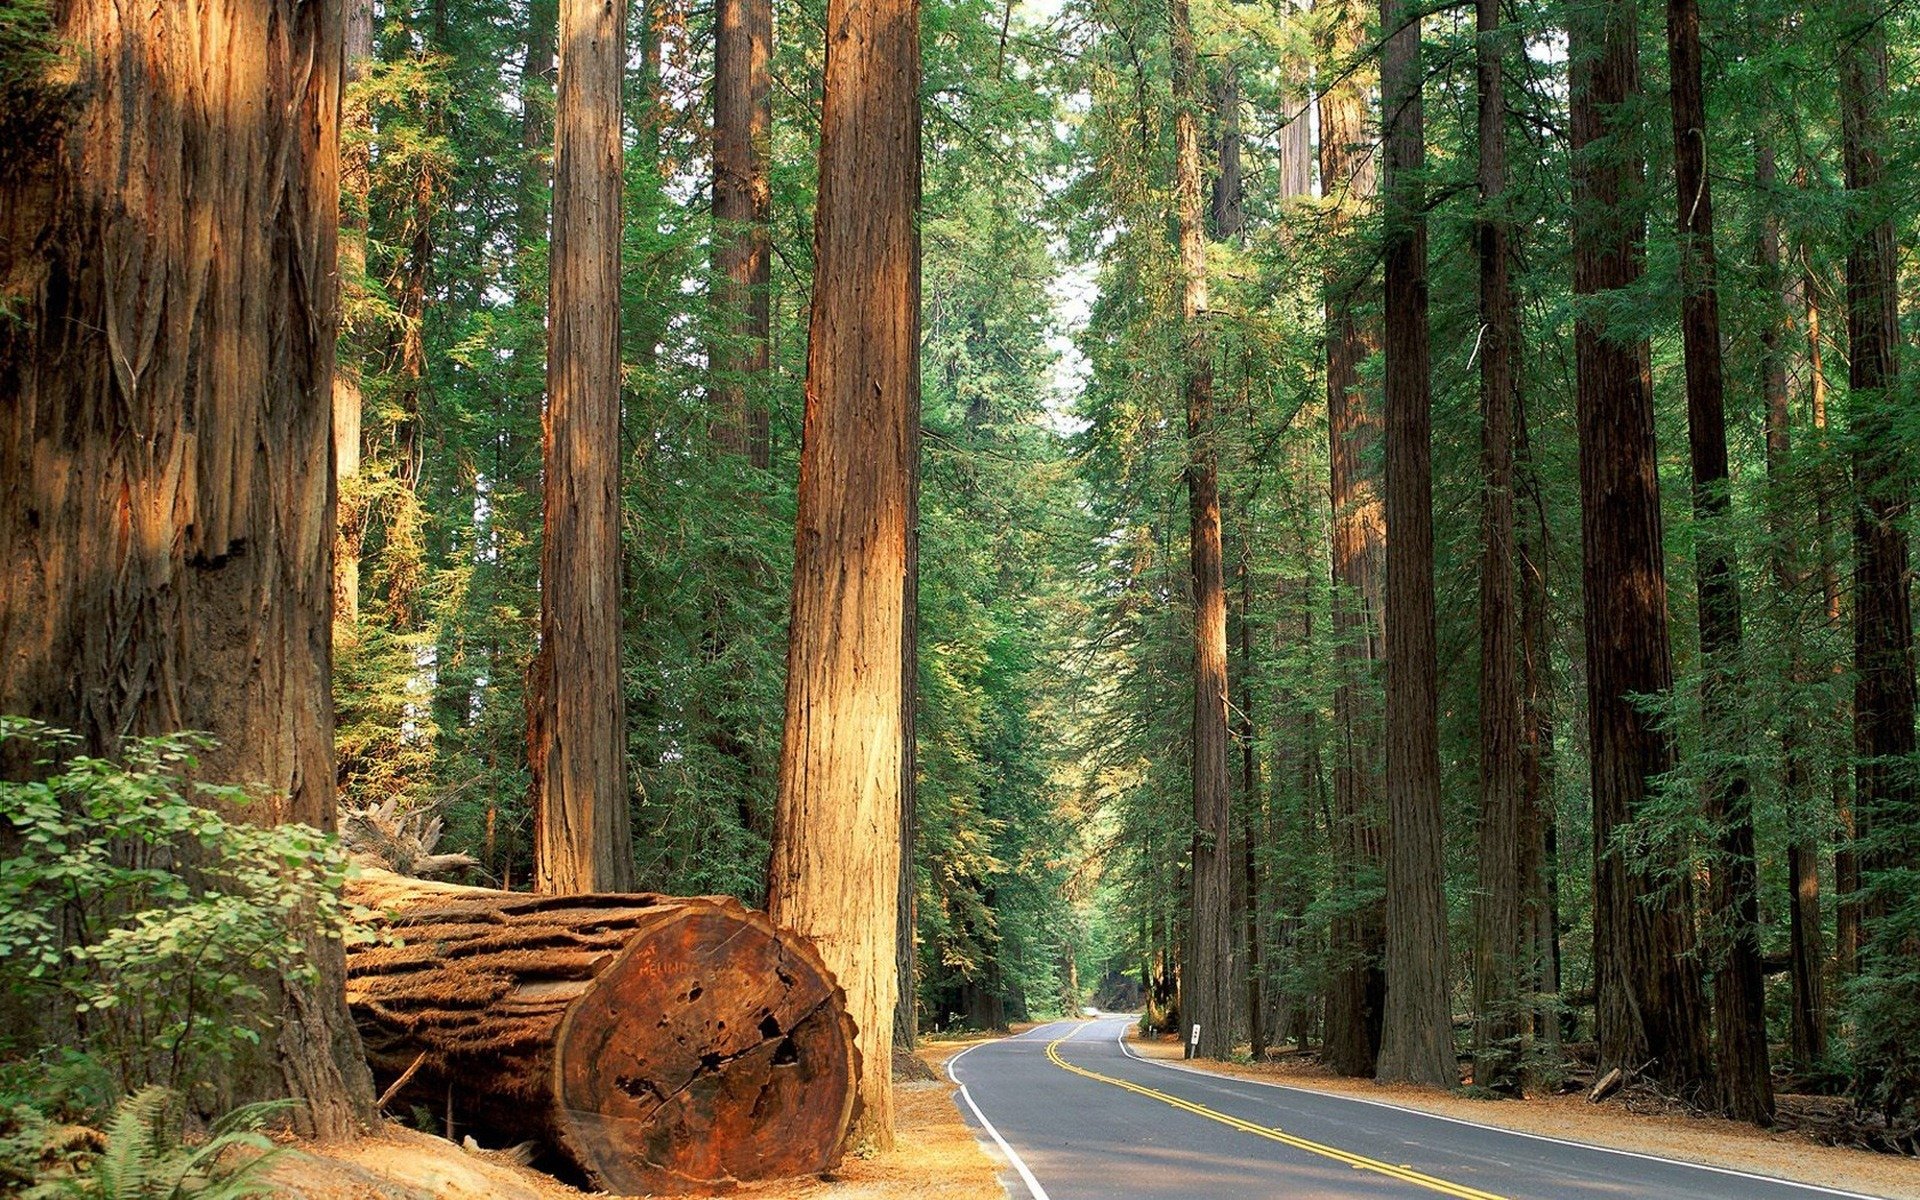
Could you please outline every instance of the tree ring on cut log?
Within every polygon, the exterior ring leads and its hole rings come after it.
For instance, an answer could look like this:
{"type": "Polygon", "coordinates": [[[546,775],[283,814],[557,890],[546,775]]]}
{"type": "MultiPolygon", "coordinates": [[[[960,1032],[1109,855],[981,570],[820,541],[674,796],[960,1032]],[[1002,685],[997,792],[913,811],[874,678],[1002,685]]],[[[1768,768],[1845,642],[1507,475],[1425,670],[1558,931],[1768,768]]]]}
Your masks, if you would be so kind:
{"type": "MultiPolygon", "coordinates": [[[[847,1122],[855,1067],[848,1019],[830,975],[809,948],[785,937],[742,938],[739,915],[715,908],[686,911],[628,946],[563,1018],[553,1067],[560,1137],[578,1148],[574,1157],[600,1163],[600,1183],[617,1191],[709,1190],[738,1181],[829,1170],[838,1159],[837,1142],[847,1122]],[[794,1147],[820,1147],[818,1163],[794,1163],[794,1147]],[[636,1021],[655,1026],[643,1040],[629,1036],[636,1021]],[[743,995],[756,999],[741,1021],[743,995]],[[842,1101],[839,1105],[817,1103],[820,1096],[842,1101]]],[[[773,929],[762,914],[748,913],[748,922],[773,929]]]]}

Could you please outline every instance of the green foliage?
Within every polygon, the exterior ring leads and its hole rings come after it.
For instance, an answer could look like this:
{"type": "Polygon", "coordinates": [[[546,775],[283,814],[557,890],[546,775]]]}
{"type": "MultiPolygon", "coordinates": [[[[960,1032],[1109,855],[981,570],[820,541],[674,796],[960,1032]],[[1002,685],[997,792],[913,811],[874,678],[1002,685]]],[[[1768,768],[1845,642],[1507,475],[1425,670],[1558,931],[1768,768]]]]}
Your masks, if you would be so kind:
{"type": "Polygon", "coordinates": [[[26,1193],[29,1200],[239,1200],[272,1195],[275,1190],[266,1176],[281,1151],[259,1131],[283,1113],[289,1102],[269,1102],[241,1107],[215,1123],[205,1138],[190,1142],[185,1133],[186,1107],[178,1093],[152,1085],[123,1100],[107,1127],[104,1147],[79,1171],[60,1173],[26,1193]]]}
{"type": "Polygon", "coordinates": [[[303,824],[256,826],[227,817],[255,800],[246,788],[197,781],[195,752],[210,745],[203,736],[187,734],[130,740],[116,762],[75,753],[73,737],[26,718],[0,716],[0,739],[20,740],[40,756],[34,778],[0,783],[0,819],[9,823],[11,852],[0,864],[0,988],[17,1011],[71,1013],[73,1042],[97,1054],[127,1092],[155,1083],[172,1089],[207,1088],[222,1068],[274,1026],[276,980],[310,983],[309,938],[360,936],[339,894],[348,866],[334,840],[303,824]]]}

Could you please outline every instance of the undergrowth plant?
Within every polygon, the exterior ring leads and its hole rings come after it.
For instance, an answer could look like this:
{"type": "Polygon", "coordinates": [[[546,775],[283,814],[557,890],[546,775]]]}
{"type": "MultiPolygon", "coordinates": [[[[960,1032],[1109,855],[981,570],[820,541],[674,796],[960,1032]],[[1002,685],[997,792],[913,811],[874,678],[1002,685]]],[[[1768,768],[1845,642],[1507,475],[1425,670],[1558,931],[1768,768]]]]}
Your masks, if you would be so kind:
{"type": "Polygon", "coordinates": [[[186,1135],[184,1106],[177,1092],[155,1086],[144,1089],[122,1101],[107,1129],[104,1147],[79,1171],[49,1179],[26,1193],[28,1200],[238,1200],[272,1195],[275,1191],[265,1174],[281,1151],[259,1131],[288,1106],[282,1101],[249,1105],[236,1110],[214,1124],[206,1138],[190,1141],[186,1135]]]}
{"type": "Polygon", "coordinates": [[[311,982],[310,939],[364,936],[339,892],[349,866],[335,839],[303,824],[255,826],[230,817],[255,799],[246,787],[195,780],[196,753],[210,744],[203,735],[183,734],[128,740],[117,762],[77,753],[72,735],[23,718],[0,716],[0,740],[23,739],[39,756],[35,778],[0,783],[0,984],[13,1011],[38,1014],[55,1027],[37,1031],[85,1049],[106,1065],[125,1094],[156,1084],[202,1102],[219,1098],[210,1084],[246,1045],[256,1043],[274,1026],[276,981],[311,982]]]}

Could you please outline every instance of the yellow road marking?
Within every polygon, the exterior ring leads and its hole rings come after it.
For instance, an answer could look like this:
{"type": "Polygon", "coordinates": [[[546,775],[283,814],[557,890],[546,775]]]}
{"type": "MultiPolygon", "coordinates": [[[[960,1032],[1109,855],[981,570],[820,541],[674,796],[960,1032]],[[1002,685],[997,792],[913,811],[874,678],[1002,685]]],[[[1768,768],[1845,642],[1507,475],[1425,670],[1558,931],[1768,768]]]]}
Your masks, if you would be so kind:
{"type": "Polygon", "coordinates": [[[1068,1072],[1159,1101],[1177,1109],[1210,1119],[1238,1130],[1349,1165],[1354,1169],[1371,1171],[1459,1200],[1507,1200],[1499,1195],[1434,1177],[1403,1166],[1397,1166],[1286,1133],[1278,1127],[1264,1127],[1158,1090],[1097,1072],[1068,1062],[1057,1049],[1068,1038],[1064,1036],[1048,1044],[1045,1051],[1052,1062],[1068,1072]]]}

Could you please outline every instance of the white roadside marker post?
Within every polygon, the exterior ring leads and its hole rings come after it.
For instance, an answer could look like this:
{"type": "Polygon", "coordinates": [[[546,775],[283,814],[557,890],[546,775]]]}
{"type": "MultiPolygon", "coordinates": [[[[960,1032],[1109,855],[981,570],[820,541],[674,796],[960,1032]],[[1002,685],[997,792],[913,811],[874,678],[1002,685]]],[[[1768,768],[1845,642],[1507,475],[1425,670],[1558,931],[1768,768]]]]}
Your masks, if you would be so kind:
{"type": "Polygon", "coordinates": [[[1192,1025],[1189,1041],[1186,1048],[1185,1058],[1191,1060],[1196,1054],[1201,1032],[1201,1025],[1196,1023],[1192,1025]]]}

